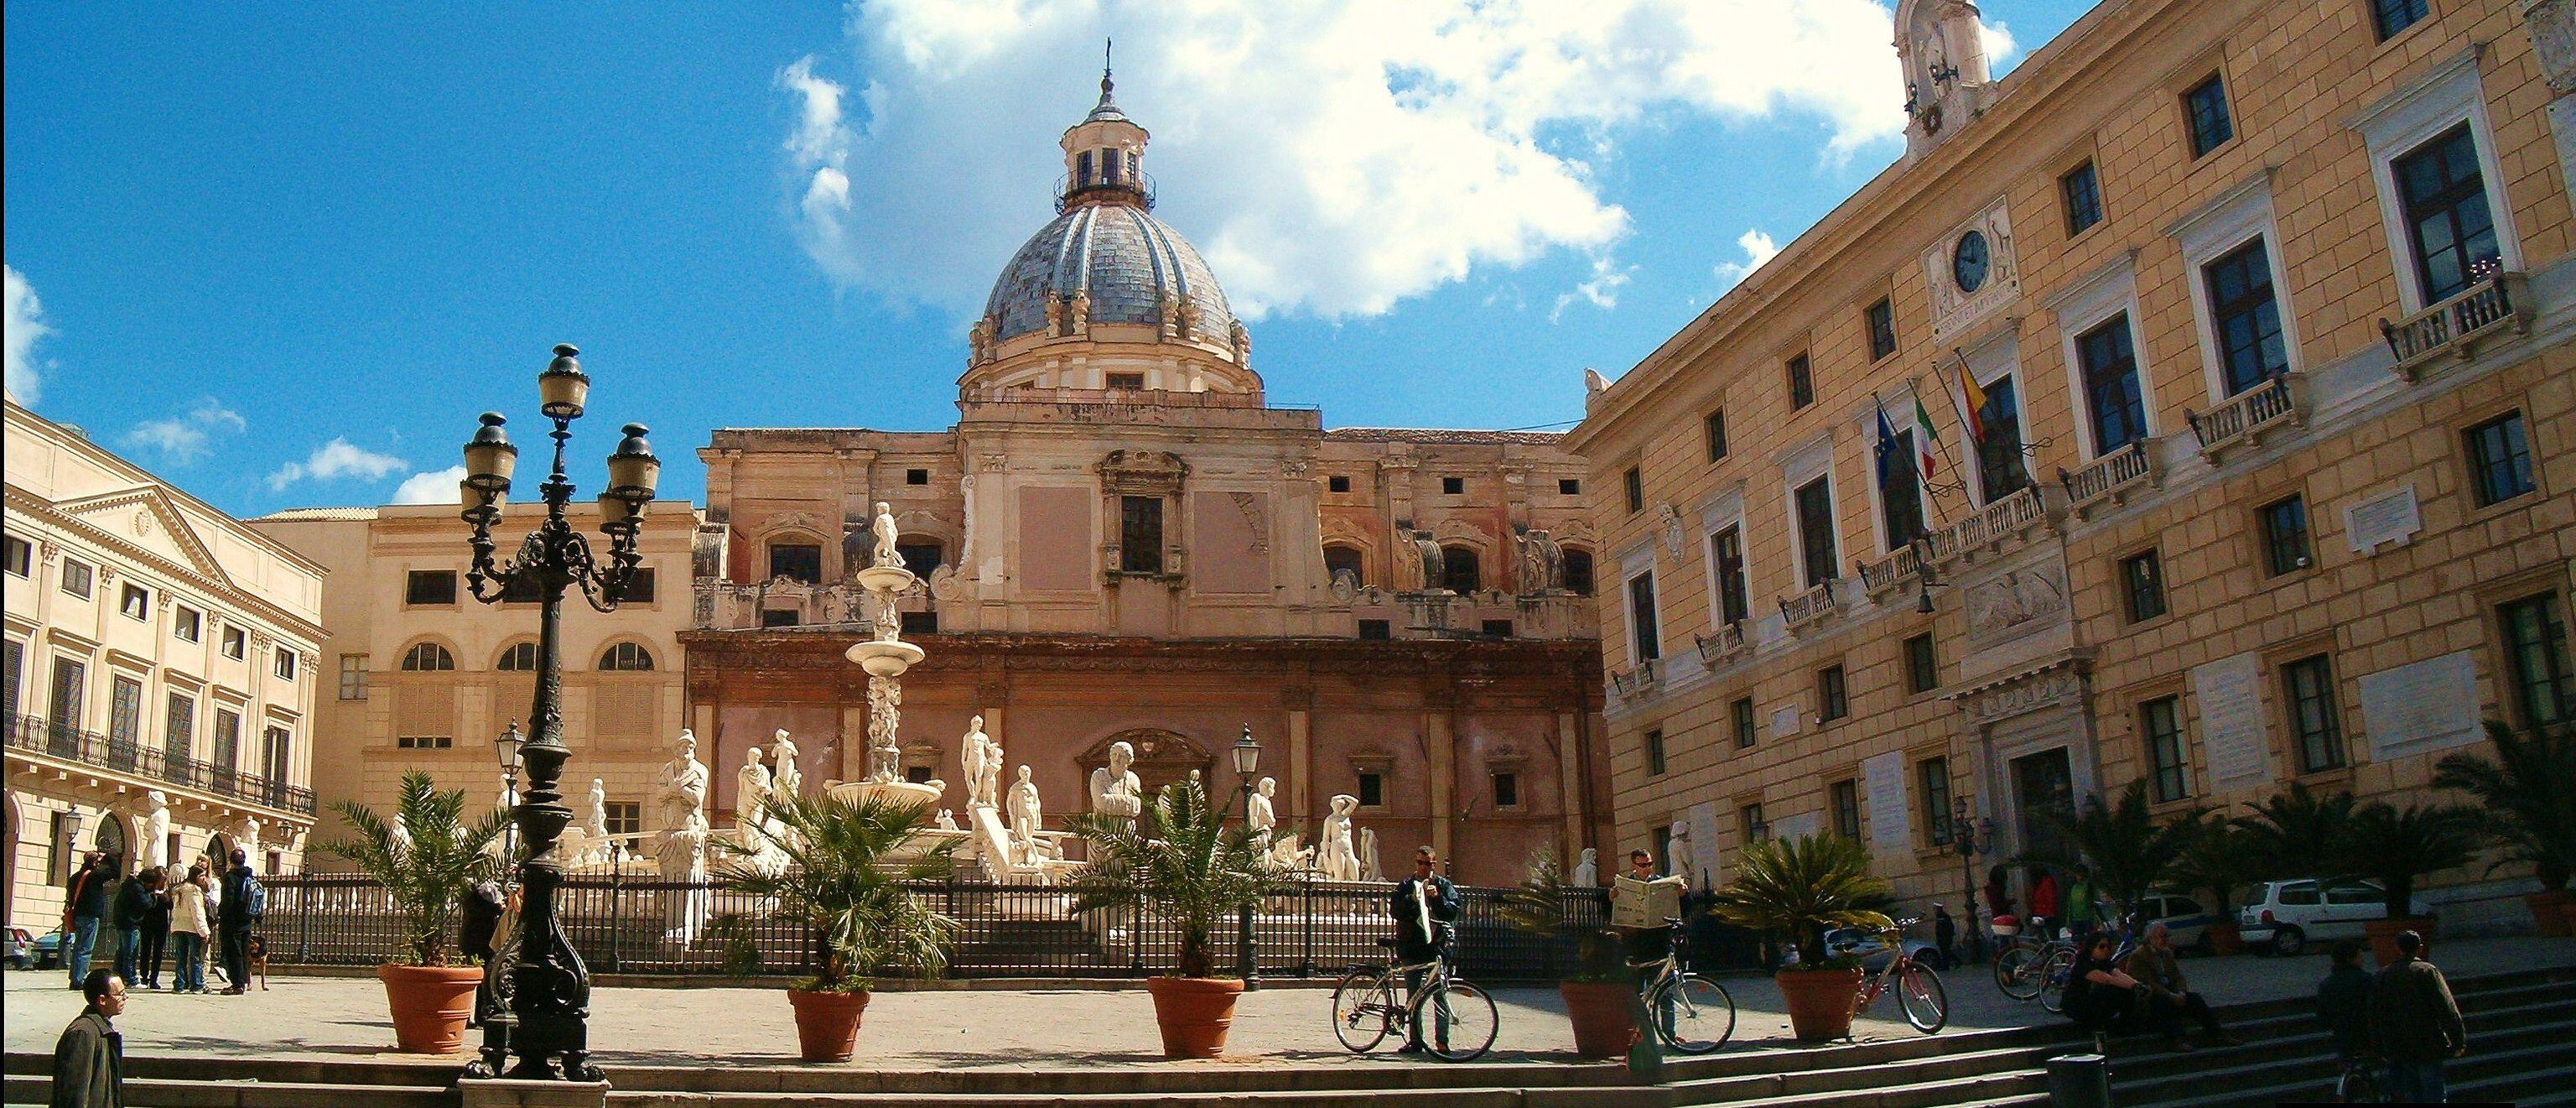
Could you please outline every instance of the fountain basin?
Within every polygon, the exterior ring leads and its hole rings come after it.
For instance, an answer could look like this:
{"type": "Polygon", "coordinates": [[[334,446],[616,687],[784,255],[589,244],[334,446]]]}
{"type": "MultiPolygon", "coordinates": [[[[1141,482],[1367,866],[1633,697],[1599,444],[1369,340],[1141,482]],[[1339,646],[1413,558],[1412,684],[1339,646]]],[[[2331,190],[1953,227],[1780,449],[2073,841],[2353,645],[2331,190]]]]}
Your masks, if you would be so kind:
{"type": "Polygon", "coordinates": [[[896,678],[923,659],[925,651],[916,644],[895,640],[884,641],[868,640],[853,644],[846,652],[846,657],[863,668],[872,677],[896,678]]]}
{"type": "Polygon", "coordinates": [[[833,800],[855,805],[870,800],[913,806],[936,806],[944,791],[939,784],[902,781],[875,782],[871,781],[853,781],[833,784],[825,794],[833,800]]]}
{"type": "Polygon", "coordinates": [[[901,565],[872,565],[859,570],[856,575],[860,586],[865,590],[875,593],[900,593],[909,589],[918,582],[919,577],[901,565]]]}

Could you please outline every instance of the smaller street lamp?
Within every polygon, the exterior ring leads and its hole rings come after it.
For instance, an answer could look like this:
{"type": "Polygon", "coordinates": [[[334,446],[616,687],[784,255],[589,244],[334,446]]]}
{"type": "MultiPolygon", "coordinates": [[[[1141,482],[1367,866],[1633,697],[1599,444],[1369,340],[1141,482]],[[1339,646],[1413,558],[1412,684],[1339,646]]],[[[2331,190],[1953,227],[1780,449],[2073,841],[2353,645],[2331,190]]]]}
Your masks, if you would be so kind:
{"type": "MultiPolygon", "coordinates": [[[[505,781],[505,794],[514,799],[517,795],[518,776],[521,768],[519,750],[526,740],[514,719],[506,730],[495,738],[496,759],[505,781]]],[[[505,826],[504,851],[504,860],[515,858],[517,825],[514,821],[505,826]]]]}
{"type": "MultiPolygon", "coordinates": [[[[1229,750],[1232,767],[1238,779],[1238,795],[1246,827],[1249,827],[1250,803],[1262,748],[1253,738],[1249,723],[1243,726],[1239,739],[1229,750]]],[[[1254,943],[1254,907],[1247,905],[1239,911],[1238,957],[1238,972],[1248,991],[1260,989],[1254,943]]]]}

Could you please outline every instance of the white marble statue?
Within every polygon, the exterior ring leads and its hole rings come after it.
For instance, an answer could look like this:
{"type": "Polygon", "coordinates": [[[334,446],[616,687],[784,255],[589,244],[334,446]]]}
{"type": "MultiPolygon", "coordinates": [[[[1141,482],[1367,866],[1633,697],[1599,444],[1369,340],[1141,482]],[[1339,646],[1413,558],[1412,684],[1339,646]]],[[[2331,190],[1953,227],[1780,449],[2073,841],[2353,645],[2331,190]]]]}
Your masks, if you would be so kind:
{"type": "Polygon", "coordinates": [[[1686,886],[1696,884],[1698,880],[1693,857],[1693,846],[1689,838],[1689,827],[1686,821],[1676,820],[1671,823],[1668,830],[1669,837],[1666,861],[1668,875],[1682,878],[1686,886]]]}
{"type": "Polygon", "coordinates": [[[1314,852],[1310,849],[1300,849],[1300,836],[1293,831],[1279,836],[1271,843],[1267,860],[1271,869],[1283,871],[1298,871],[1312,869],[1314,864],[1314,852]]]}
{"type": "Polygon", "coordinates": [[[1356,850],[1356,833],[1352,814],[1358,806],[1358,798],[1346,794],[1338,794],[1329,799],[1329,813],[1324,822],[1315,865],[1326,880],[1355,881],[1360,880],[1361,866],[1356,850]]]}
{"type": "Polygon", "coordinates": [[[797,764],[798,750],[787,729],[775,729],[770,752],[772,782],[770,794],[774,796],[799,796],[802,792],[802,776],[797,764]]]}
{"type": "Polygon", "coordinates": [[[988,764],[993,760],[991,739],[983,729],[983,718],[980,714],[972,717],[969,730],[963,739],[961,750],[961,764],[968,806],[993,803],[993,799],[982,794],[983,784],[987,776],[988,764]]]}
{"type": "Polygon", "coordinates": [[[1361,828],[1358,832],[1358,855],[1361,866],[1360,879],[1366,881],[1384,881],[1388,879],[1384,873],[1378,847],[1378,837],[1375,828],[1361,828]]]}
{"type": "Polygon", "coordinates": [[[1001,775],[1005,765],[1006,753],[1000,743],[989,744],[981,781],[973,786],[972,791],[981,797],[980,803],[1000,809],[1002,800],[1001,775]]]}
{"type": "Polygon", "coordinates": [[[143,822],[143,839],[141,853],[142,865],[152,868],[159,868],[169,864],[168,845],[170,818],[166,793],[155,788],[146,793],[147,814],[143,822]]]}
{"type": "Polygon", "coordinates": [[[388,850],[391,860],[398,865],[412,850],[415,844],[404,815],[397,810],[391,821],[388,834],[388,850]]]}
{"type": "Polygon", "coordinates": [[[879,501],[874,506],[872,564],[881,567],[900,565],[900,560],[897,551],[897,541],[899,532],[888,502],[879,501]]]}
{"type": "Polygon", "coordinates": [[[953,810],[943,808],[938,811],[935,822],[937,829],[945,831],[957,831],[961,829],[954,816],[953,810]]]}
{"type": "Polygon", "coordinates": [[[757,849],[766,842],[766,801],[771,789],[771,775],[762,763],[763,751],[756,745],[747,749],[745,763],[738,772],[737,781],[735,842],[746,849],[757,849]]]}
{"type": "Polygon", "coordinates": [[[1256,835],[1256,840],[1266,848],[1276,823],[1274,800],[1277,785],[1274,778],[1265,776],[1259,779],[1254,792],[1249,801],[1247,827],[1256,835]]]}
{"type": "Polygon", "coordinates": [[[247,815],[243,817],[242,832],[237,841],[236,848],[244,853],[248,863],[256,869],[262,863],[261,842],[260,837],[263,825],[257,816],[247,815]]]}
{"type": "Polygon", "coordinates": [[[1598,852],[1596,848],[1584,847],[1580,852],[1578,861],[1572,872],[1571,884],[1576,887],[1585,888],[1597,888],[1600,884],[1598,872],[1598,852]]]}
{"type": "Polygon", "coordinates": [[[663,881],[692,883],[692,887],[665,892],[665,933],[668,940],[685,945],[694,941],[708,917],[708,891],[694,885],[706,878],[705,854],[708,837],[707,825],[702,810],[688,809],[684,823],[664,829],[656,841],[655,852],[659,873],[663,881]]]}
{"type": "Polygon", "coordinates": [[[667,834],[695,823],[702,828],[706,825],[703,814],[709,782],[708,769],[696,756],[696,741],[692,731],[683,728],[674,744],[673,757],[660,768],[657,796],[661,824],[667,834]]]}
{"type": "Polygon", "coordinates": [[[589,790],[589,803],[584,828],[587,835],[594,840],[604,843],[608,834],[606,801],[606,793],[603,779],[595,777],[589,790]]]}
{"type": "Polygon", "coordinates": [[[1037,832],[1042,829],[1041,799],[1032,779],[1030,766],[1024,764],[1017,767],[1017,778],[1010,791],[1007,807],[1013,852],[1024,862],[1034,862],[1039,855],[1037,832]]]}
{"type": "Polygon", "coordinates": [[[1130,768],[1135,754],[1132,745],[1122,740],[1111,744],[1108,765],[1090,774],[1089,795],[1092,811],[1106,816],[1133,821],[1140,816],[1143,805],[1143,793],[1140,778],[1130,768]]]}

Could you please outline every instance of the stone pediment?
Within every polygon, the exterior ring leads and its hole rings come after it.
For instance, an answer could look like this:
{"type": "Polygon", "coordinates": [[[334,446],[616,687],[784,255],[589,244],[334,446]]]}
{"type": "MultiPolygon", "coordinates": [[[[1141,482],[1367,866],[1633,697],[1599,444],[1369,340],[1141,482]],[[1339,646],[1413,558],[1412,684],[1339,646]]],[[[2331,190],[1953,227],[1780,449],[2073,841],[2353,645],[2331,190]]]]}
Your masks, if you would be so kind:
{"type": "Polygon", "coordinates": [[[156,486],[142,485],[57,503],[54,508],[67,516],[113,535],[117,540],[142,549],[228,587],[233,584],[208,545],[164,491],[156,486]]]}
{"type": "Polygon", "coordinates": [[[1943,697],[1964,712],[1974,723],[1983,724],[2052,707],[2062,706],[2082,710],[2091,659],[2090,650],[2068,651],[2029,668],[1998,679],[1978,684],[1943,697]]]}

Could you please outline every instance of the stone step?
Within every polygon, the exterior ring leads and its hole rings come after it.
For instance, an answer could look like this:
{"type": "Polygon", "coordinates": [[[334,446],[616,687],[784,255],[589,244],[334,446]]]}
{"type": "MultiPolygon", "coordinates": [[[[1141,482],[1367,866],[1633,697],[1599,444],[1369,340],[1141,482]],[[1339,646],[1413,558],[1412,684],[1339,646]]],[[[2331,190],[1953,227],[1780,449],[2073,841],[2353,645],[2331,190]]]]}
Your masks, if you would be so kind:
{"type": "MultiPolygon", "coordinates": [[[[323,1082],[208,1082],[200,1080],[127,1077],[124,1083],[125,1104],[132,1108],[308,1108],[319,1105],[366,1105],[370,1108],[451,1108],[461,1101],[453,1086],[412,1086],[323,1082]]],[[[11,1075],[6,1078],[8,1104],[47,1104],[50,1097],[51,1080],[45,1076],[11,1075]]]]}
{"type": "MultiPolygon", "coordinates": [[[[2177,1069],[2205,1070],[2241,1055],[2276,1057],[2285,1051],[2298,1050],[2332,1053],[2331,1037],[2310,1014],[2302,1024],[2292,1023],[2267,1029],[2243,1027],[2222,1019],[2230,1032],[2247,1041],[2238,1047],[2205,1047],[2192,1054],[2162,1051],[2160,1040],[2151,1037],[2127,1042],[2158,1045],[2153,1050],[2141,1050],[2135,1059],[2122,1058],[2131,1072],[2148,1073],[2177,1069]]],[[[2537,1024],[2576,1019],[2576,994],[2530,999],[2522,1005],[2463,1013],[2473,1035],[2482,1030],[2502,1031],[2537,1024]]]]}
{"type": "MultiPolygon", "coordinates": [[[[2468,1099],[2462,1092],[2468,1085],[2521,1088],[2527,1082],[2538,1088],[2562,1088],[2570,1075],[2576,1075],[2576,1065],[2571,1065],[2564,1034],[2540,1044],[2493,1052],[2478,1050],[2473,1032],[2471,1054],[2446,1063],[2445,1072],[2453,1099],[2468,1099]]],[[[2332,1090],[2333,1070],[2320,1077],[2310,1076],[2294,1080],[2281,1080],[2277,1074],[2264,1074],[2261,1085],[2242,1078],[2232,1087],[2216,1092],[2189,1094],[2159,1099],[2146,1099],[2126,1095],[2115,1080],[2114,1095],[2125,1108],[2216,1108],[2220,1106],[2319,1098],[2332,1090]]]]}
{"type": "MultiPolygon", "coordinates": [[[[2125,1100],[2160,1101],[2228,1093],[2247,1084],[2304,1078],[2331,1084],[2340,1064],[2325,1037],[2320,1036],[2294,1055],[2259,1049],[2267,1044],[2253,1044],[2243,1047],[2159,1056],[2156,1061],[2165,1063],[2168,1071],[2143,1079],[2122,1062],[2114,1062],[2115,1084],[2125,1100]]],[[[2471,1024],[2470,1037],[2479,1054],[2500,1053],[2535,1046],[2576,1042],[2576,1015],[2535,1021],[2508,1028],[2471,1024]]]]}
{"type": "Polygon", "coordinates": [[[882,1071],[837,1067],[610,1067],[610,1078],[619,1090],[632,1093],[784,1095],[823,1093],[926,1097],[979,1095],[1030,1096],[1093,1094],[1146,1098],[1193,1092],[1253,1094],[1331,1092],[1346,1096],[1451,1091],[1480,1087],[1609,1091],[1638,1085],[1622,1065],[1492,1063],[1463,1066],[1388,1061],[1286,1069],[984,1069],[937,1071],[882,1071]]]}
{"type": "MultiPolygon", "coordinates": [[[[1717,1103],[1760,1098],[1780,1098],[1864,1090],[1883,1083],[1891,1072],[1884,1061],[1866,1064],[1674,1082],[1676,1103],[1717,1103]]],[[[1945,1080],[2042,1067],[2047,1058],[2063,1050],[2058,1046],[2020,1046],[1937,1055],[1905,1064],[1902,1073],[1908,1081],[1945,1080]]]]}
{"type": "MultiPolygon", "coordinates": [[[[1159,1094],[1155,1102],[1209,1108],[1344,1108],[1358,1100],[1410,1108],[1663,1108],[1672,1103],[1665,1090],[1654,1088],[1558,1090],[1493,1087],[1466,1087],[1449,1089],[1375,1091],[1363,1094],[1347,1090],[1247,1092],[1186,1092],[1159,1094]]],[[[915,1093],[664,1093],[612,1091],[607,1101],[614,1108],[890,1108],[897,1105],[945,1108],[1054,1108],[1058,1106],[1130,1106],[1139,1102],[1132,1094],[1074,1093],[1015,1095],[944,1094],[934,1098],[915,1093]]]]}
{"type": "Polygon", "coordinates": [[[1675,1104],[1725,1103],[1743,1108],[1929,1108],[1990,1100],[2020,1100],[2036,1094],[2045,1102],[2046,1076],[2044,1069],[2026,1069],[1930,1081],[1906,1081],[1911,1071],[1893,1071],[1886,1074],[1893,1083],[1877,1087],[1739,1100],[1723,1098],[1683,1100],[1676,1096],[1675,1104]]]}

